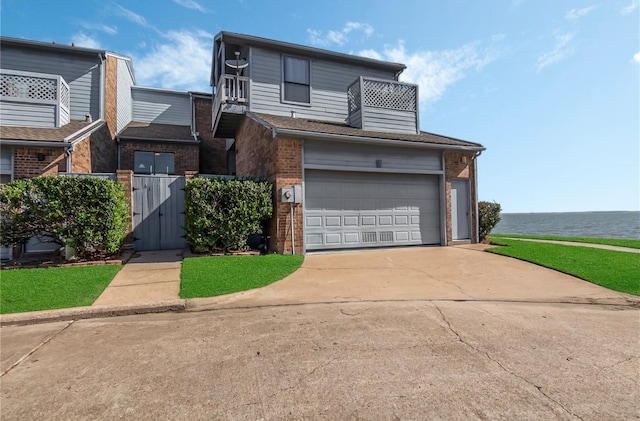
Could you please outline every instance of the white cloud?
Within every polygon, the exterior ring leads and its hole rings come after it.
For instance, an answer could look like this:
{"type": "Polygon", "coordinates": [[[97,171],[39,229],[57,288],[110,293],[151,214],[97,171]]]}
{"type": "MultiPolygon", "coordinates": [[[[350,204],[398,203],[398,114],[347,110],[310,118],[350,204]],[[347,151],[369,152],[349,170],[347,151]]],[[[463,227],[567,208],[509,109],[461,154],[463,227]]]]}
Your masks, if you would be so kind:
{"type": "Polygon", "coordinates": [[[481,48],[480,42],[475,42],[464,45],[457,49],[438,51],[421,51],[410,53],[406,49],[403,41],[399,41],[395,46],[385,46],[384,51],[380,53],[373,50],[364,50],[358,53],[362,56],[406,64],[407,68],[400,76],[401,81],[418,84],[420,88],[420,103],[429,104],[438,101],[444,94],[449,87],[465,77],[468,71],[473,70],[479,71],[486,65],[497,59],[499,54],[491,48],[481,48]]]}
{"type": "Polygon", "coordinates": [[[206,13],[210,12],[206,9],[200,4],[194,0],[173,0],[175,3],[186,8],[187,8],[199,11],[203,13],[206,13]]]}
{"type": "Polygon", "coordinates": [[[136,13],[117,4],[116,3],[115,13],[120,16],[132,22],[144,27],[151,28],[151,26],[144,17],[136,13]]]}
{"type": "Polygon", "coordinates": [[[353,22],[348,22],[339,30],[330,30],[325,34],[318,30],[312,29],[307,29],[310,38],[310,42],[315,45],[324,46],[335,44],[339,46],[343,46],[348,42],[350,33],[354,31],[361,31],[367,38],[374,34],[374,29],[369,23],[353,22]]]}
{"type": "Polygon", "coordinates": [[[110,35],[116,35],[117,33],[117,28],[108,25],[93,23],[86,22],[82,22],[81,25],[85,29],[101,31],[110,35]]]}
{"type": "Polygon", "coordinates": [[[134,57],[136,76],[138,82],[143,85],[173,89],[196,90],[207,92],[211,90],[207,76],[210,72],[211,66],[211,44],[213,35],[205,31],[198,31],[181,30],[177,31],[170,31],[162,36],[162,43],[152,47],[151,51],[141,56],[134,57]]]}
{"type": "Polygon", "coordinates": [[[584,16],[595,9],[596,7],[592,5],[587,7],[579,9],[574,9],[576,8],[569,10],[564,17],[570,20],[575,20],[580,18],[584,16]]]}
{"type": "Polygon", "coordinates": [[[89,36],[82,32],[79,32],[72,36],[71,42],[75,44],[76,46],[81,47],[97,49],[102,49],[99,42],[96,39],[89,36]]]}
{"type": "Polygon", "coordinates": [[[622,8],[621,12],[626,15],[627,14],[631,13],[636,10],[639,6],[640,4],[640,0],[631,0],[631,3],[623,8],[622,8]]]}
{"type": "Polygon", "coordinates": [[[559,62],[574,53],[574,48],[571,41],[575,38],[575,33],[564,33],[556,30],[555,39],[555,44],[553,50],[544,53],[539,56],[536,63],[536,68],[538,73],[548,66],[559,62]]]}
{"type": "Polygon", "coordinates": [[[640,52],[638,52],[633,55],[633,61],[637,62],[635,63],[640,63],[640,52]]]}

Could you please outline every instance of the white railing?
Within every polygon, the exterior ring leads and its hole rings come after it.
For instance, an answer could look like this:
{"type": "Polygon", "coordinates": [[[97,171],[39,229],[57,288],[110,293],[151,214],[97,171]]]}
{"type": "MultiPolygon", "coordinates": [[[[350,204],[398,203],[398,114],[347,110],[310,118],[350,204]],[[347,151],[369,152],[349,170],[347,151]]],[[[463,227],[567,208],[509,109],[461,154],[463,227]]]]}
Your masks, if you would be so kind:
{"type": "Polygon", "coordinates": [[[248,99],[248,90],[249,78],[244,76],[226,75],[227,74],[221,76],[218,87],[217,94],[220,93],[222,102],[231,102],[246,103],[248,99]]]}
{"type": "Polygon", "coordinates": [[[44,74],[11,70],[0,70],[0,99],[8,101],[38,104],[51,104],[56,105],[56,125],[59,127],[69,122],[70,108],[70,89],[67,83],[61,76],[57,75],[44,74]]]}

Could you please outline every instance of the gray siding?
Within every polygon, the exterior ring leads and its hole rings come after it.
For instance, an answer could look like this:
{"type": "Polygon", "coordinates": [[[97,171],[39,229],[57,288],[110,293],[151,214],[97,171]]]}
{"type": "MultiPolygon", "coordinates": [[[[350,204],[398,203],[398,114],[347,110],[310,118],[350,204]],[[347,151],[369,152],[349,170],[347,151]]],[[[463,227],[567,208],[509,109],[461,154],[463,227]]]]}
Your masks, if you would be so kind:
{"type": "Polygon", "coordinates": [[[0,104],[0,121],[2,125],[7,126],[37,127],[52,128],[56,128],[56,105],[52,104],[43,104],[23,102],[2,101],[0,104]]]}
{"type": "Polygon", "coordinates": [[[119,132],[132,120],[132,96],[131,89],[134,84],[132,76],[129,70],[128,61],[120,58],[118,58],[117,65],[117,118],[116,131],[119,132]]]}
{"type": "Polygon", "coordinates": [[[132,116],[134,121],[147,122],[159,124],[186,125],[191,125],[191,120],[192,116],[190,98],[188,93],[173,92],[158,90],[141,89],[134,87],[132,89],[132,116]]]}
{"type": "Polygon", "coordinates": [[[97,53],[94,58],[85,56],[67,55],[61,52],[56,53],[26,49],[22,50],[14,47],[5,46],[1,47],[1,61],[0,68],[50,74],[54,73],[62,76],[70,87],[70,114],[72,120],[84,120],[86,114],[90,114],[94,120],[100,118],[100,92],[101,70],[100,61],[97,53]]]}
{"type": "Polygon", "coordinates": [[[442,165],[441,152],[434,150],[382,145],[365,145],[353,143],[343,143],[328,141],[311,141],[307,140],[304,144],[304,164],[305,168],[331,169],[329,168],[374,171],[421,172],[432,172],[436,173],[442,171],[442,165]],[[376,165],[379,159],[381,166],[376,165]]]}
{"type": "Polygon", "coordinates": [[[390,109],[369,107],[364,107],[363,113],[364,117],[360,122],[362,126],[354,126],[367,130],[385,132],[391,132],[410,133],[414,134],[418,132],[416,112],[410,111],[406,111],[390,109]]]}
{"type": "Polygon", "coordinates": [[[250,87],[249,107],[250,111],[286,116],[290,115],[291,110],[295,110],[298,117],[340,122],[345,122],[348,116],[347,101],[347,89],[359,76],[366,76],[384,79],[393,79],[394,75],[392,71],[385,71],[358,66],[317,59],[310,59],[311,65],[311,105],[307,106],[281,102],[282,64],[282,55],[277,51],[251,47],[249,73],[251,78],[250,87]]]}

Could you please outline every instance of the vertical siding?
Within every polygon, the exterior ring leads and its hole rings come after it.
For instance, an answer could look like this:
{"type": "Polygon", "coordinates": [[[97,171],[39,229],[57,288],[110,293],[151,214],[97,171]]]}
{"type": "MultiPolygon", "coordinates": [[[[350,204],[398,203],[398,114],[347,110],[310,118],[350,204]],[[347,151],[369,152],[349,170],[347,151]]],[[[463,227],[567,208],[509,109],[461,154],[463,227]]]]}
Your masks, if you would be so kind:
{"type": "Polygon", "coordinates": [[[42,104],[23,102],[15,102],[3,101],[0,105],[0,120],[3,126],[41,127],[48,128],[56,128],[56,105],[52,104],[42,104]]]}
{"type": "Polygon", "coordinates": [[[348,116],[347,101],[347,89],[358,77],[363,76],[385,79],[393,79],[394,75],[393,71],[385,71],[347,64],[318,59],[310,59],[311,67],[311,105],[307,106],[281,102],[282,63],[281,52],[252,47],[249,71],[251,79],[249,107],[250,111],[287,116],[294,109],[298,117],[340,122],[345,122],[348,116]]]}
{"type": "Polygon", "coordinates": [[[116,131],[119,132],[132,120],[132,94],[131,89],[134,84],[132,76],[129,70],[128,61],[124,59],[118,58],[117,65],[117,118],[116,131]]]}
{"type": "Polygon", "coordinates": [[[86,114],[90,114],[94,120],[100,118],[100,83],[101,75],[100,60],[97,53],[95,57],[74,55],[61,52],[50,52],[27,49],[20,49],[10,46],[3,46],[0,51],[2,58],[1,66],[5,69],[27,71],[40,73],[57,74],[63,77],[70,87],[70,114],[72,120],[84,120],[86,114]]]}
{"type": "Polygon", "coordinates": [[[134,121],[147,122],[159,124],[186,125],[190,125],[192,116],[189,93],[171,92],[158,90],[140,89],[132,87],[132,116],[134,121]]]}

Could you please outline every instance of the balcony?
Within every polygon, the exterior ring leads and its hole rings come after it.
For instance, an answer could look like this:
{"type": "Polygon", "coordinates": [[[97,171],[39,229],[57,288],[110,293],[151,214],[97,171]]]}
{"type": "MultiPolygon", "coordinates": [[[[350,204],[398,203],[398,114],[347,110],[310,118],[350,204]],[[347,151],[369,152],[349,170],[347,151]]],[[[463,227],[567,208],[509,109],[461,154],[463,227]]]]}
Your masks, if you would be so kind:
{"type": "Polygon", "coordinates": [[[419,132],[418,107],[418,85],[389,80],[361,77],[349,86],[347,93],[349,117],[347,121],[350,126],[366,130],[386,132],[411,133],[415,134],[419,132]]]}
{"type": "Polygon", "coordinates": [[[231,138],[235,136],[235,129],[240,120],[247,109],[248,102],[249,82],[249,77],[224,74],[220,77],[215,93],[212,118],[214,123],[213,131],[215,137],[222,137],[231,138]]]}
{"type": "Polygon", "coordinates": [[[38,127],[57,128],[70,122],[70,90],[68,85],[61,76],[11,70],[0,70],[0,121],[2,125],[11,126],[38,127]]]}

